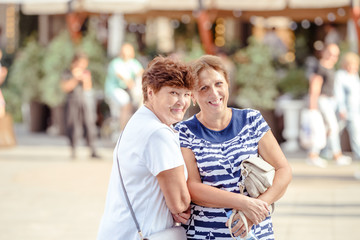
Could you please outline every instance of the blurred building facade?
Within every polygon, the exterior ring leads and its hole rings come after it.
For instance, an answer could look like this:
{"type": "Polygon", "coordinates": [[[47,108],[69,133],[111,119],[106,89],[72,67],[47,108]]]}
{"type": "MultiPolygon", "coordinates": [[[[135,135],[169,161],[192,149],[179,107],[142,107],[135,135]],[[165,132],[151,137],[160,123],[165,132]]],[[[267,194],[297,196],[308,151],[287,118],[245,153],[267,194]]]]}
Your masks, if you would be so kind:
{"type": "Polygon", "coordinates": [[[213,40],[217,47],[222,47],[231,42],[241,41],[246,45],[246,38],[250,35],[254,35],[260,38],[264,36],[267,28],[276,27],[277,33],[284,43],[291,47],[292,41],[290,32],[298,28],[308,29],[312,25],[321,28],[328,23],[337,25],[344,35],[348,38],[352,45],[352,49],[357,49],[357,35],[355,29],[358,24],[353,21],[353,10],[359,0],[339,0],[335,1],[323,0],[314,1],[308,0],[275,0],[243,1],[229,0],[225,1],[217,0],[182,0],[181,2],[172,0],[107,0],[103,1],[97,0],[59,0],[55,1],[33,0],[0,0],[0,47],[10,54],[18,48],[22,41],[21,31],[24,31],[24,25],[19,33],[20,17],[25,16],[37,16],[37,25],[34,30],[38,32],[39,41],[43,44],[47,44],[58,32],[72,24],[74,28],[80,28],[79,22],[68,23],[66,19],[70,13],[80,15],[86,18],[90,18],[95,22],[99,38],[107,48],[109,56],[115,56],[124,38],[125,30],[142,36],[139,44],[150,46],[156,45],[158,52],[174,52],[178,46],[175,37],[175,31],[184,24],[187,31],[197,34],[200,33],[190,25],[196,24],[199,14],[200,6],[208,12],[208,18],[204,25],[212,34],[213,40]],[[215,22],[219,18],[224,19],[219,23],[215,22]]]}

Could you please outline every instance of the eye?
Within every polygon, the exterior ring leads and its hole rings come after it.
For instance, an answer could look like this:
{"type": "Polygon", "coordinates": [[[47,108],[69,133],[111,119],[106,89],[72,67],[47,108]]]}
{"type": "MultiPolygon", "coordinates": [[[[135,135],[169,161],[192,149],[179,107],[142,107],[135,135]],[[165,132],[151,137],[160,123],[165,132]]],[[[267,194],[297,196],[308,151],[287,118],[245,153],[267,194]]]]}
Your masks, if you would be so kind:
{"type": "Polygon", "coordinates": [[[190,97],[192,95],[189,93],[185,93],[185,95],[184,93],[185,97],[190,97]]]}
{"type": "Polygon", "coordinates": [[[177,95],[177,92],[175,91],[171,91],[170,94],[173,95],[177,95]]]}
{"type": "Polygon", "coordinates": [[[199,90],[201,91],[205,91],[207,88],[207,86],[202,86],[202,88],[201,86],[199,90]]]}
{"type": "Polygon", "coordinates": [[[222,83],[224,82],[220,81],[216,83],[216,86],[220,86],[224,84],[222,83]]]}

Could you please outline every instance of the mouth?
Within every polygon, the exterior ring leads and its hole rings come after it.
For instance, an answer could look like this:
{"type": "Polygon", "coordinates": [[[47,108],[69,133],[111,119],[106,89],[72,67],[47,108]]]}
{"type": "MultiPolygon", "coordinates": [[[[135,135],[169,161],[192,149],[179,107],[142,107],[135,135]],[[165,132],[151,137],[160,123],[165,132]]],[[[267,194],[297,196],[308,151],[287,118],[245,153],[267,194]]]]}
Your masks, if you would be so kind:
{"type": "Polygon", "coordinates": [[[222,98],[218,99],[211,101],[207,102],[211,105],[216,106],[220,105],[221,101],[222,103],[222,98]]]}
{"type": "Polygon", "coordinates": [[[171,109],[172,112],[177,113],[183,113],[183,108],[175,108],[171,109]]]}

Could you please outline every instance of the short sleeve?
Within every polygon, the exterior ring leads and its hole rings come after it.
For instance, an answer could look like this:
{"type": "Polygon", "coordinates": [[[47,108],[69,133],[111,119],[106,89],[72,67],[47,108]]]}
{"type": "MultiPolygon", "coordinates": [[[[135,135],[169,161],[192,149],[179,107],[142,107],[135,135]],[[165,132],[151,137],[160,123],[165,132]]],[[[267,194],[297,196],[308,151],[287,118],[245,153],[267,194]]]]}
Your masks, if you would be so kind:
{"type": "Polygon", "coordinates": [[[270,130],[270,128],[269,126],[263,117],[261,113],[257,110],[253,110],[248,113],[252,116],[251,117],[252,122],[251,126],[256,136],[257,137],[262,138],[265,134],[266,132],[270,130]]]}
{"type": "Polygon", "coordinates": [[[170,129],[164,128],[160,128],[150,135],[144,154],[145,164],[151,173],[155,176],[159,174],[160,172],[174,168],[179,166],[184,165],[184,161],[181,152],[179,144],[178,135],[170,129]]]}
{"type": "Polygon", "coordinates": [[[175,127],[176,131],[180,132],[179,133],[179,135],[180,147],[187,148],[191,148],[190,138],[187,132],[189,131],[187,126],[184,123],[180,122],[175,127]]]}
{"type": "Polygon", "coordinates": [[[133,69],[135,73],[136,74],[138,74],[142,69],[143,71],[143,68],[141,64],[138,60],[134,59],[133,64],[134,69],[133,69]]]}

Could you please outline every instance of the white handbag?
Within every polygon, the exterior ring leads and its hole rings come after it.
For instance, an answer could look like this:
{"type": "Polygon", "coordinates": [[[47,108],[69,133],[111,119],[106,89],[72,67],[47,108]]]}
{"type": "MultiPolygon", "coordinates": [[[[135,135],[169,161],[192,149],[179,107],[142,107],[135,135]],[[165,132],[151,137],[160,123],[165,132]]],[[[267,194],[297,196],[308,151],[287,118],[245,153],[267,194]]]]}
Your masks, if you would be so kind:
{"type": "Polygon", "coordinates": [[[275,170],[273,166],[272,166],[261,158],[257,157],[251,157],[251,158],[243,160],[240,166],[241,170],[242,181],[239,184],[240,190],[243,195],[245,188],[250,196],[255,198],[259,196],[259,195],[263,193],[272,185],[275,174],[275,170]]]}
{"type": "MultiPolygon", "coordinates": [[[[241,170],[242,181],[238,184],[242,195],[246,189],[250,196],[255,198],[266,191],[272,184],[275,175],[275,171],[274,167],[259,157],[251,157],[248,159],[243,160],[240,166],[241,170]]],[[[232,223],[233,218],[237,212],[244,224],[246,231],[248,230],[248,225],[244,214],[240,211],[233,209],[231,214],[229,218],[229,222],[232,223]]],[[[229,228],[230,234],[233,239],[235,239],[232,233],[232,228],[230,223],[228,227],[229,228]]],[[[274,210],[274,204],[272,204],[272,209],[272,213],[274,210]]],[[[249,232],[247,232],[245,239],[247,239],[249,232]]]]}
{"type": "Polygon", "coordinates": [[[326,135],[326,129],[324,121],[320,111],[316,109],[311,109],[305,108],[301,110],[300,119],[300,126],[299,135],[300,145],[305,149],[309,149],[313,147],[319,149],[325,148],[327,142],[326,135]]]}
{"type": "Polygon", "coordinates": [[[175,226],[170,228],[169,228],[159,232],[153,234],[147,237],[143,238],[145,240],[164,240],[168,239],[175,240],[186,240],[187,238],[186,232],[184,228],[181,226],[175,226]]]}

